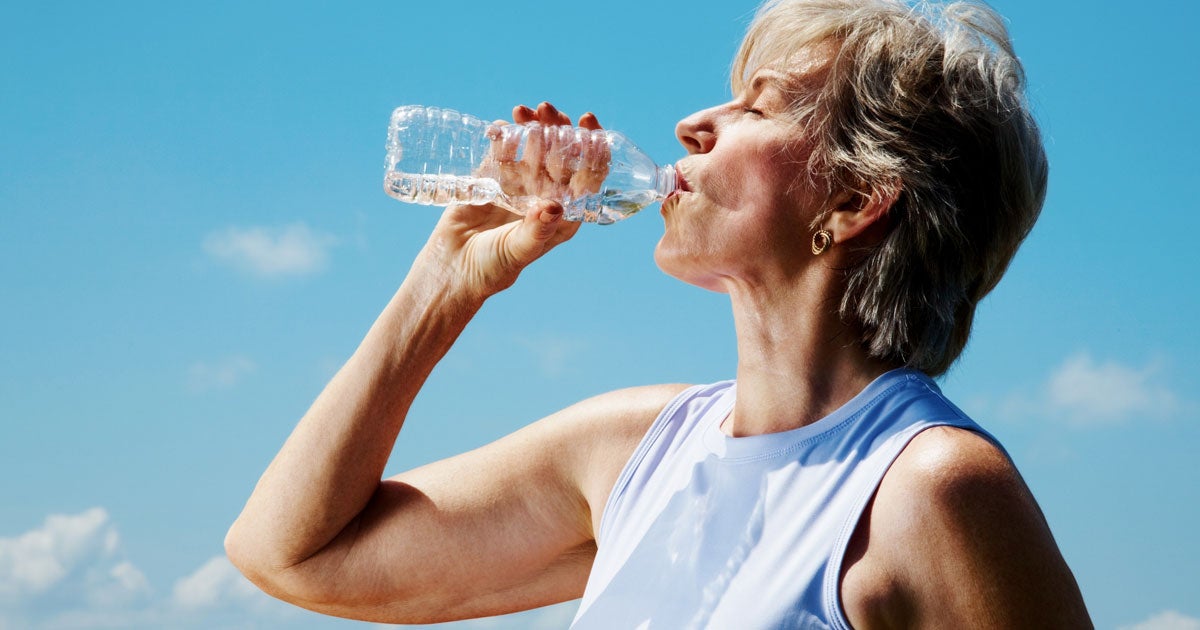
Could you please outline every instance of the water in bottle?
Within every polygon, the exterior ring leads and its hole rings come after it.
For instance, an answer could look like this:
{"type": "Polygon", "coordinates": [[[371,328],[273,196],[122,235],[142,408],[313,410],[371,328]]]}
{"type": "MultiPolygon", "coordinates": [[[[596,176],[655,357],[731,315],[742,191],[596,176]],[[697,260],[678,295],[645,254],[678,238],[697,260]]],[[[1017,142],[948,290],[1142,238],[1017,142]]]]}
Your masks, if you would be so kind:
{"type": "Polygon", "coordinates": [[[404,202],[432,205],[493,203],[523,215],[542,198],[561,202],[567,220],[609,224],[634,214],[676,190],[677,178],[673,165],[659,166],[619,132],[564,126],[549,126],[538,123],[516,124],[494,124],[450,109],[406,105],[393,111],[389,127],[384,186],[386,193],[404,202]]]}

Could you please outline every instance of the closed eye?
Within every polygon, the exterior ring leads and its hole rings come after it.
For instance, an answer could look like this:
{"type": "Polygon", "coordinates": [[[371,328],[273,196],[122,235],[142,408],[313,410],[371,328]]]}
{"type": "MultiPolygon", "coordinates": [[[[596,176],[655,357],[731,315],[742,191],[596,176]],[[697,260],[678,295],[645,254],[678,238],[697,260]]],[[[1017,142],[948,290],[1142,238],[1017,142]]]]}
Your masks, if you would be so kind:
{"type": "Polygon", "coordinates": [[[754,108],[747,107],[742,109],[745,113],[757,116],[762,116],[764,115],[762,111],[754,108]]]}

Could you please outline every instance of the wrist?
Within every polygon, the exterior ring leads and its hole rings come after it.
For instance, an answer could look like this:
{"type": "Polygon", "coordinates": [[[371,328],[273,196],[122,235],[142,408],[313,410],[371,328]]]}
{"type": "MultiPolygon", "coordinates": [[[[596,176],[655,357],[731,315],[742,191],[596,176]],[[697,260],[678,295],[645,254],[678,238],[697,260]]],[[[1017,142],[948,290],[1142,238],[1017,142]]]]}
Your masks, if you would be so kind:
{"type": "Polygon", "coordinates": [[[400,302],[404,305],[392,304],[409,313],[424,313],[423,320],[430,317],[450,322],[460,322],[464,325],[481,309],[483,304],[493,293],[481,291],[463,278],[464,274],[452,264],[419,256],[413,265],[392,302],[400,302]]]}
{"type": "Polygon", "coordinates": [[[513,285],[526,264],[521,264],[490,239],[475,240],[474,236],[435,233],[417,256],[405,281],[417,283],[422,295],[431,300],[435,299],[449,307],[477,311],[487,299],[513,285]]]}

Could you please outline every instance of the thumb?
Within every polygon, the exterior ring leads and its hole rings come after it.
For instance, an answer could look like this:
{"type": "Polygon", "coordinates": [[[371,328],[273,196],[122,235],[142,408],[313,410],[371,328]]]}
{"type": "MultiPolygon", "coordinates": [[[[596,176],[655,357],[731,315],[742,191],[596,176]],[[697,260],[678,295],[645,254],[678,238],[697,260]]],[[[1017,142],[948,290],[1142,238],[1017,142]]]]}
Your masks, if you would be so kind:
{"type": "Polygon", "coordinates": [[[564,207],[556,201],[543,200],[527,212],[515,230],[510,233],[509,248],[512,257],[522,266],[531,263],[547,251],[552,245],[553,239],[563,221],[564,207]]]}

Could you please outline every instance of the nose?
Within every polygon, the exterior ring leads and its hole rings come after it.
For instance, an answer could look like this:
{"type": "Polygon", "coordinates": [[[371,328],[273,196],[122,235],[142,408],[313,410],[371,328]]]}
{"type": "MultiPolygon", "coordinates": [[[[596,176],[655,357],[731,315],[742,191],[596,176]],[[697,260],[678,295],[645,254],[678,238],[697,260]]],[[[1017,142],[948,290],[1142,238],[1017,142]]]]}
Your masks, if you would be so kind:
{"type": "Polygon", "coordinates": [[[712,109],[698,111],[678,122],[675,131],[676,136],[689,154],[704,153],[711,151],[716,140],[715,127],[715,122],[712,109]]]}

